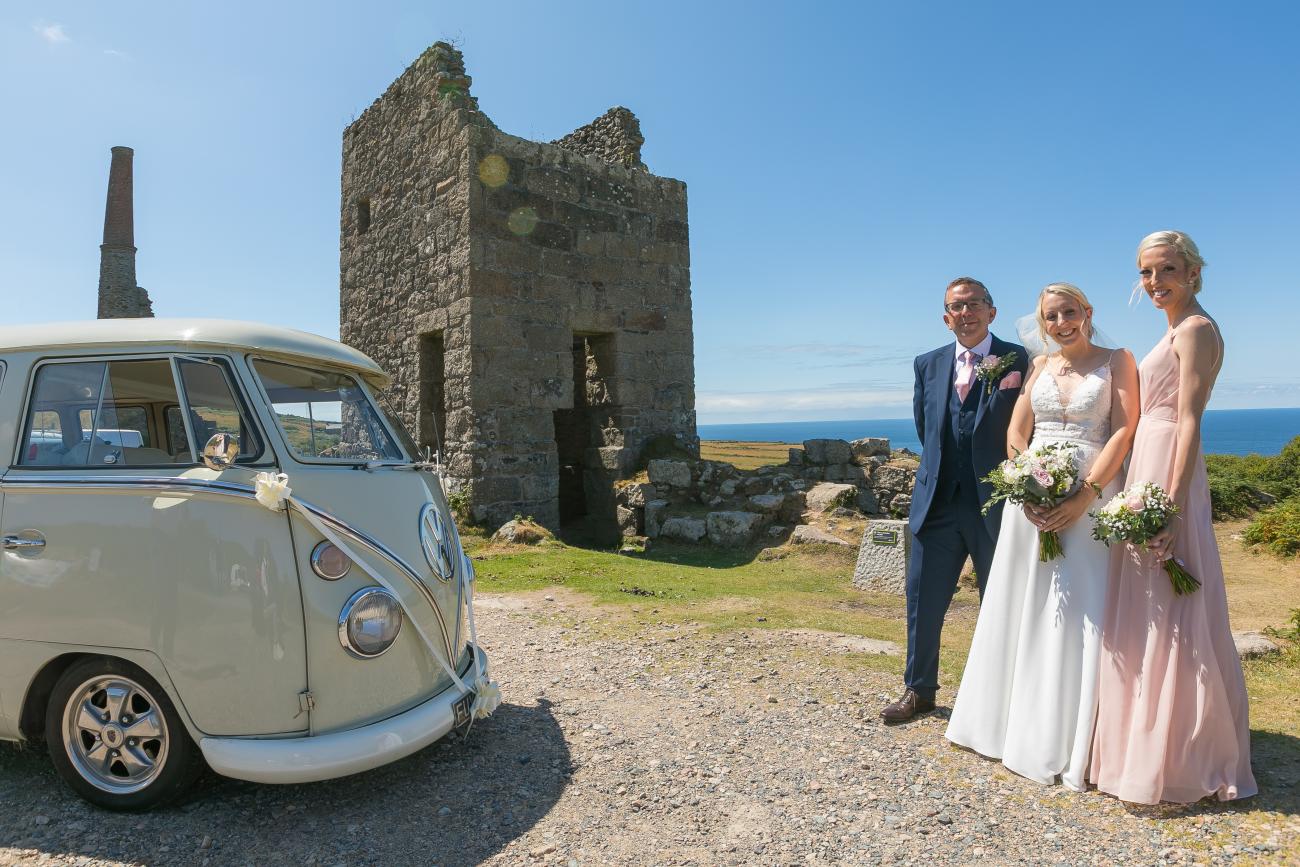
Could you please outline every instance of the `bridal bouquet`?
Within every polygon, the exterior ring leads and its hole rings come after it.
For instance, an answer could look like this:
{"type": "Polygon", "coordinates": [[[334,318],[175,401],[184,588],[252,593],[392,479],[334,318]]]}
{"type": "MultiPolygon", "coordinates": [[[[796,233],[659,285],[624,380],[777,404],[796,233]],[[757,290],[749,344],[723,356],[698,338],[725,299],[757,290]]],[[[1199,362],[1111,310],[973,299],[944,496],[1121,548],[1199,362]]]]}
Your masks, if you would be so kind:
{"type": "MultiPolygon", "coordinates": [[[[1078,475],[1078,453],[1076,448],[1064,443],[1046,443],[1027,450],[999,464],[983,481],[992,485],[995,490],[981,510],[985,516],[994,504],[1004,500],[1017,505],[1027,503],[1043,506],[1056,506],[1075,487],[1078,475]]],[[[1061,556],[1063,552],[1059,536],[1056,532],[1039,530],[1039,561],[1046,562],[1061,556]]]]}
{"type": "MultiPolygon", "coordinates": [[[[1142,546],[1163,529],[1179,509],[1162,487],[1150,482],[1141,482],[1119,493],[1101,508],[1090,513],[1094,520],[1093,537],[1109,546],[1112,541],[1122,541],[1142,546]]],[[[1189,594],[1200,588],[1200,582],[1188,572],[1175,557],[1164,561],[1163,568],[1170,578],[1175,593],[1179,595],[1189,594]]]]}

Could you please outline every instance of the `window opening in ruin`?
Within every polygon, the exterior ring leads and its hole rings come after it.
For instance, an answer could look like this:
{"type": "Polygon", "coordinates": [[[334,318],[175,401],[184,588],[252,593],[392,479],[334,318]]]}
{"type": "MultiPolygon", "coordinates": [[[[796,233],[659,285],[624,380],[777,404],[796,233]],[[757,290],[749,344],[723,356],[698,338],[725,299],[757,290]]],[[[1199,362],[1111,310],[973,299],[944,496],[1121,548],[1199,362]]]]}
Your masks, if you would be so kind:
{"type": "Polygon", "coordinates": [[[440,442],[445,430],[446,413],[445,394],[445,344],[443,331],[420,334],[419,342],[418,370],[419,394],[419,416],[417,422],[417,443],[422,454],[427,449],[432,453],[440,450],[440,442]]]}
{"type": "Polygon", "coordinates": [[[362,198],[356,204],[356,218],[357,234],[363,234],[369,230],[371,223],[371,203],[369,198],[362,198]]]}
{"type": "Polygon", "coordinates": [[[610,379],[613,374],[614,340],[611,334],[579,334],[574,335],[572,344],[573,408],[554,411],[554,421],[559,469],[558,490],[558,508],[561,525],[573,525],[581,520],[587,533],[601,537],[617,532],[612,483],[617,479],[617,469],[606,467],[603,462],[601,448],[612,444],[606,441],[610,432],[606,427],[614,402],[610,379]]]}

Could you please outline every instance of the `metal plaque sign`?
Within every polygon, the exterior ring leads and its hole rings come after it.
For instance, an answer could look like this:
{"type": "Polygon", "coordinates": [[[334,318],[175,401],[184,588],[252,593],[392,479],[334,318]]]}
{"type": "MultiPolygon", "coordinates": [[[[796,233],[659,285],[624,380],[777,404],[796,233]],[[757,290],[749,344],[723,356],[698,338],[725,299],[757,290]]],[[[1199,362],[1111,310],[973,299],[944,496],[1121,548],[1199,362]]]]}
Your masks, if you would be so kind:
{"type": "Polygon", "coordinates": [[[899,539],[898,530],[875,529],[872,534],[872,543],[876,545],[893,546],[897,546],[899,539]]]}

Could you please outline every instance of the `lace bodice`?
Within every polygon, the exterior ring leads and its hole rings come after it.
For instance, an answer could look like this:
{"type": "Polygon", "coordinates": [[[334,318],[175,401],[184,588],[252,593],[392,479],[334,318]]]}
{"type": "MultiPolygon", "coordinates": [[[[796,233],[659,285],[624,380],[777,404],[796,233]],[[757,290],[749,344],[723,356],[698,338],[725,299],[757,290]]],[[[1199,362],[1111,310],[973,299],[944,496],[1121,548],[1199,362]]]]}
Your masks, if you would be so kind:
{"type": "Polygon", "coordinates": [[[1081,447],[1086,463],[1090,463],[1111,435],[1111,406],[1112,396],[1110,363],[1108,362],[1088,373],[1073,391],[1068,402],[1063,402],[1060,390],[1055,377],[1047,370],[1043,370],[1037,378],[1031,393],[1031,402],[1035,417],[1033,436],[1034,443],[1069,441],[1081,447]]]}

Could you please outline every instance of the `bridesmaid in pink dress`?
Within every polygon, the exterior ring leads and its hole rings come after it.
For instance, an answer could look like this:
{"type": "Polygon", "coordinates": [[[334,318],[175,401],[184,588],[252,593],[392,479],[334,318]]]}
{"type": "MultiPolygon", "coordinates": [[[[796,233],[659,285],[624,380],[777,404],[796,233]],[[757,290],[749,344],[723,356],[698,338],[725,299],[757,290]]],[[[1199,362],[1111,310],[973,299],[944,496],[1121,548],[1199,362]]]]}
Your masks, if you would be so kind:
{"type": "Polygon", "coordinates": [[[1100,790],[1131,802],[1154,804],[1162,801],[1190,803],[1212,794],[1223,801],[1255,795],[1258,789],[1251,770],[1247,694],[1240,662],[1230,631],[1223,572],[1212,526],[1210,500],[1200,436],[1202,415],[1223,360],[1223,344],[1216,325],[1198,303],[1203,261],[1193,241],[1183,233],[1167,231],[1145,237],[1137,250],[1141,286],[1168,320],[1169,330],[1139,366],[1141,410],[1125,486],[1148,480],[1163,486],[1183,511],[1149,543],[1149,552],[1126,545],[1114,549],[1103,628],[1098,710],[1089,777],[1100,790]],[[1191,595],[1177,596],[1159,564],[1170,555],[1179,559],[1203,586],[1191,595]]]}

